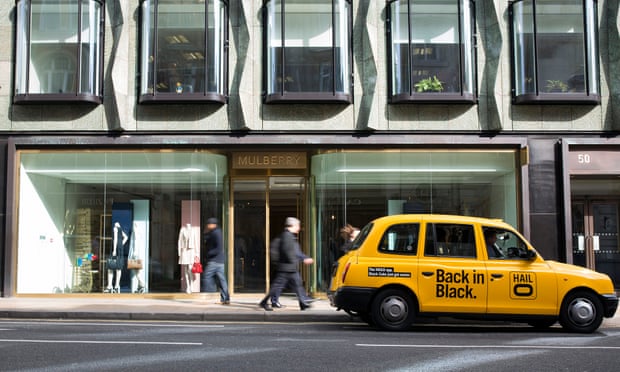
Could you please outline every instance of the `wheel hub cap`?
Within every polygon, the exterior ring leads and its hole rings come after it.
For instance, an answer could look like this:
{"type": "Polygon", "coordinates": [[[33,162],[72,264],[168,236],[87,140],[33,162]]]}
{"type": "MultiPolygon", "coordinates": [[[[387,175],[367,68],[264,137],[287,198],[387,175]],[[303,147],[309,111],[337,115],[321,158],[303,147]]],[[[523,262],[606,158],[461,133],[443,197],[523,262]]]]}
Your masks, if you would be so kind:
{"type": "Polygon", "coordinates": [[[592,303],[584,299],[577,299],[571,304],[570,313],[571,319],[575,322],[581,324],[586,324],[590,322],[594,319],[595,315],[595,311],[594,307],[592,303]]]}
{"type": "Polygon", "coordinates": [[[382,316],[386,321],[393,322],[398,322],[403,320],[407,317],[408,311],[407,304],[403,299],[396,297],[389,297],[382,303],[381,310],[382,316]]]}

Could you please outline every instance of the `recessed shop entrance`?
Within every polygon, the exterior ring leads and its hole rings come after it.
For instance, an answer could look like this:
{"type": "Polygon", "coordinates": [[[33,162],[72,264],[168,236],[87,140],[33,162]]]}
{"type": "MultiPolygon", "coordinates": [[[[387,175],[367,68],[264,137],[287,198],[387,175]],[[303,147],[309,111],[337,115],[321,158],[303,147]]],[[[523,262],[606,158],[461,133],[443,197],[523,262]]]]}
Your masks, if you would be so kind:
{"type": "Polygon", "coordinates": [[[618,223],[620,200],[609,197],[591,199],[587,197],[574,197],[571,204],[572,224],[572,243],[573,263],[585,267],[608,274],[612,279],[617,288],[620,284],[620,250],[618,233],[619,227],[618,223]]]}
{"type": "MultiPolygon", "coordinates": [[[[239,293],[264,293],[269,285],[269,242],[283,230],[286,217],[296,217],[302,220],[302,227],[304,223],[306,194],[306,178],[302,176],[267,176],[265,177],[236,177],[232,179],[232,203],[231,207],[232,225],[230,239],[234,263],[231,268],[234,272],[232,276],[234,292],[239,293]]],[[[298,238],[303,250],[304,232],[303,226],[298,238]]]]}

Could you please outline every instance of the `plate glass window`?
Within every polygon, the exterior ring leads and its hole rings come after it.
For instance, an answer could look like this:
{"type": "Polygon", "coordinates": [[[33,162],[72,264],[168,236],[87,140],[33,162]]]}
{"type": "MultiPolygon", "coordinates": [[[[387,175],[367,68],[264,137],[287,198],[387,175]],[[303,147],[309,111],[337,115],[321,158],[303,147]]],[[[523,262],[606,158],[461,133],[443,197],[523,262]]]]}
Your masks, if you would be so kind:
{"type": "Polygon", "coordinates": [[[474,43],[475,24],[474,17],[474,3],[469,0],[391,0],[388,7],[388,27],[390,67],[390,102],[430,101],[476,102],[476,65],[474,43]]]}
{"type": "Polygon", "coordinates": [[[571,102],[596,104],[600,102],[597,32],[597,0],[518,0],[511,4],[512,25],[513,81],[513,102],[518,103],[560,103],[571,102]]]}
{"type": "Polygon", "coordinates": [[[102,83],[103,12],[103,1],[97,0],[20,0],[17,4],[15,91],[14,102],[19,103],[50,101],[80,101],[101,103],[103,95],[102,83]]]}
{"type": "Polygon", "coordinates": [[[265,68],[266,102],[287,101],[326,101],[352,103],[351,87],[352,83],[351,0],[266,0],[265,5],[265,53],[266,59],[265,68]]]}
{"type": "Polygon", "coordinates": [[[142,75],[141,74],[140,103],[150,102],[209,101],[225,103],[227,94],[227,51],[228,1],[222,0],[191,1],[186,0],[143,0],[141,6],[142,41],[140,58],[142,75]]]}

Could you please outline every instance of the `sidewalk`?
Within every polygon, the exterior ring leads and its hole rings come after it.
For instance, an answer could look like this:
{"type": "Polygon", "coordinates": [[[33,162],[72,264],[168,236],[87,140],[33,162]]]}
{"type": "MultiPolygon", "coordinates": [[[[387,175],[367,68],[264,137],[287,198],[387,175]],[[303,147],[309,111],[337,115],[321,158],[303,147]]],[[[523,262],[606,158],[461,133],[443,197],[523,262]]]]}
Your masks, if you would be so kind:
{"type": "Polygon", "coordinates": [[[349,315],[330,306],[327,298],[314,301],[310,309],[301,312],[295,296],[281,296],[280,301],[284,307],[273,311],[264,311],[258,305],[263,295],[245,295],[233,296],[229,305],[219,305],[219,294],[215,294],[171,295],[134,295],[114,294],[67,297],[53,295],[41,297],[20,297],[0,298],[0,318],[43,319],[84,319],[129,320],[220,321],[334,321],[339,322],[352,320],[349,315]]]}
{"type": "MultiPolygon", "coordinates": [[[[280,301],[285,307],[268,312],[257,306],[263,296],[255,295],[237,295],[232,297],[229,305],[219,305],[219,293],[187,295],[183,294],[147,295],[103,294],[71,297],[52,295],[41,297],[20,297],[0,298],[0,319],[42,319],[85,320],[89,319],[110,320],[179,321],[222,321],[255,322],[357,322],[361,321],[330,306],[328,299],[320,299],[313,303],[311,308],[304,311],[300,310],[295,296],[281,296],[280,301]]],[[[604,318],[601,328],[620,327],[620,310],[611,318],[604,318]]],[[[471,324],[471,321],[465,321],[446,319],[447,323],[456,324],[460,323],[471,324]]]]}

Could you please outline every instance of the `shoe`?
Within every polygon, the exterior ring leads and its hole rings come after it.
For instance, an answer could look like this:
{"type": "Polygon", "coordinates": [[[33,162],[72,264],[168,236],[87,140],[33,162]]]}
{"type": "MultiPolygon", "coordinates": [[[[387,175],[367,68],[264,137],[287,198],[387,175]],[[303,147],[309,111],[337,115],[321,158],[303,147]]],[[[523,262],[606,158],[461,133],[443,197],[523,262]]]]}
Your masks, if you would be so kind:
{"type": "Polygon", "coordinates": [[[137,293],[145,293],[145,287],[141,286],[139,286],[137,290],[137,293]]]}
{"type": "Polygon", "coordinates": [[[308,302],[303,302],[301,303],[300,304],[300,310],[302,311],[312,307],[310,303],[308,302]]]}
{"type": "Polygon", "coordinates": [[[271,308],[283,308],[283,304],[282,306],[279,302],[272,302],[271,306],[273,307],[271,308]]]}
{"type": "Polygon", "coordinates": [[[106,293],[114,293],[114,289],[111,287],[106,288],[103,292],[106,293]]]}
{"type": "Polygon", "coordinates": [[[266,311],[273,311],[273,309],[265,302],[261,302],[260,304],[259,302],[259,307],[263,308],[266,311]]]}
{"type": "Polygon", "coordinates": [[[219,304],[222,305],[229,305],[230,303],[230,301],[228,300],[224,301],[220,301],[219,304]]]}
{"type": "Polygon", "coordinates": [[[114,288],[112,293],[120,293],[120,287],[115,287],[117,288],[114,288]]]}

